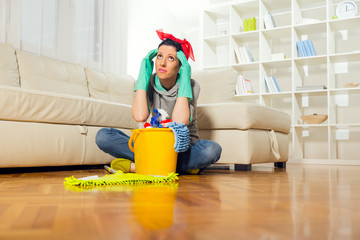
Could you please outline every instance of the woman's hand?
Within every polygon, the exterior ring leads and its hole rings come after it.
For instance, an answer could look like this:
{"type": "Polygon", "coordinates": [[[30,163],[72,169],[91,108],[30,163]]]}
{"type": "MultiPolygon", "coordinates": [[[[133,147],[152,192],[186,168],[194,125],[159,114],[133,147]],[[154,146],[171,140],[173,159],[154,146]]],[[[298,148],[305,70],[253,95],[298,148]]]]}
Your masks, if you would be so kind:
{"type": "Polygon", "coordinates": [[[150,80],[151,75],[153,71],[153,69],[154,63],[152,59],[157,55],[158,49],[152,49],[142,61],[138,78],[135,85],[135,92],[136,90],[134,101],[132,107],[132,114],[134,119],[138,122],[145,122],[149,115],[149,113],[146,94],[150,80]]]}
{"type": "Polygon", "coordinates": [[[179,86],[178,97],[184,97],[188,98],[189,101],[191,101],[193,96],[192,94],[191,81],[191,67],[187,60],[185,55],[182,51],[178,51],[177,53],[177,57],[181,63],[183,65],[180,67],[179,74],[179,86]]]}
{"type": "Polygon", "coordinates": [[[138,78],[135,85],[135,91],[139,89],[141,89],[145,91],[147,91],[147,90],[152,72],[153,72],[153,69],[154,63],[152,59],[157,55],[158,49],[153,49],[148,53],[146,57],[144,57],[142,61],[138,78]]]}

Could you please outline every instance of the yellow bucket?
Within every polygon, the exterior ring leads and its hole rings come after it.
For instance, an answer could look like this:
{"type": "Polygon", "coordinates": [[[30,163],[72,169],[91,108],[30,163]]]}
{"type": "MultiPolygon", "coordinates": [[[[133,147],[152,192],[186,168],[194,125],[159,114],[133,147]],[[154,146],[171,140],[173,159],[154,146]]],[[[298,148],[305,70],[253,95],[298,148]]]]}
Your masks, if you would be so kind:
{"type": "Polygon", "coordinates": [[[135,167],[136,173],[140,174],[149,175],[158,175],[167,176],[169,173],[176,172],[177,158],[177,153],[175,152],[174,145],[175,141],[174,134],[171,129],[167,128],[147,128],[143,129],[137,129],[131,130],[133,133],[128,143],[130,150],[134,152],[135,160],[135,167]],[[132,143],[135,143],[133,148],[132,143]]]}

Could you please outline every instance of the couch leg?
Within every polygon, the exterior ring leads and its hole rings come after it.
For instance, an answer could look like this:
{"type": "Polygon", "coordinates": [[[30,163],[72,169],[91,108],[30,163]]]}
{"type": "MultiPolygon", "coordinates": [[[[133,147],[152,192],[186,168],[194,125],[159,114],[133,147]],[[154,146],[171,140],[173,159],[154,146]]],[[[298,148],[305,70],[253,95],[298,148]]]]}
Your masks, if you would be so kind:
{"type": "Polygon", "coordinates": [[[251,171],[252,169],[252,165],[250,164],[235,164],[235,170],[238,171],[251,171]]]}
{"type": "Polygon", "coordinates": [[[286,168],[286,162],[275,162],[274,165],[274,167],[279,168],[286,168]]]}

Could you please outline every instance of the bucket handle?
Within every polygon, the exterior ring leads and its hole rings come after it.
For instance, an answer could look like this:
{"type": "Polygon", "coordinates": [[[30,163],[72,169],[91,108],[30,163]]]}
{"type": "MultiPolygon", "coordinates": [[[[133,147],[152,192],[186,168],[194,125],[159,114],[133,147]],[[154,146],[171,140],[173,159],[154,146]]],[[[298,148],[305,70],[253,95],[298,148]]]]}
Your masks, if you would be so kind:
{"type": "Polygon", "coordinates": [[[128,143],[128,146],[131,151],[134,152],[134,147],[133,149],[132,142],[136,143],[135,142],[137,137],[139,133],[137,133],[139,132],[135,130],[131,136],[128,143]]]}

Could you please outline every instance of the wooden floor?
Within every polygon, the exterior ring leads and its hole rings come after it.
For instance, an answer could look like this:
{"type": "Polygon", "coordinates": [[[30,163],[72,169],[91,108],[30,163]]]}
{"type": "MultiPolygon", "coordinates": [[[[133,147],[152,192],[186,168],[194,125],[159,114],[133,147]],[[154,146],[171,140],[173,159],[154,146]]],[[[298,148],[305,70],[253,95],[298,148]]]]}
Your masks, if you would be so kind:
{"type": "Polygon", "coordinates": [[[181,176],[177,184],[167,185],[119,186],[113,187],[95,188],[91,190],[67,189],[63,184],[64,177],[72,176],[79,177],[94,175],[105,175],[102,169],[32,173],[0,174],[0,239],[79,239],[182,239],[304,239],[360,239],[360,166],[337,166],[288,164],[286,169],[274,169],[269,166],[253,166],[252,172],[237,172],[229,170],[208,170],[198,176],[181,176]]]}

